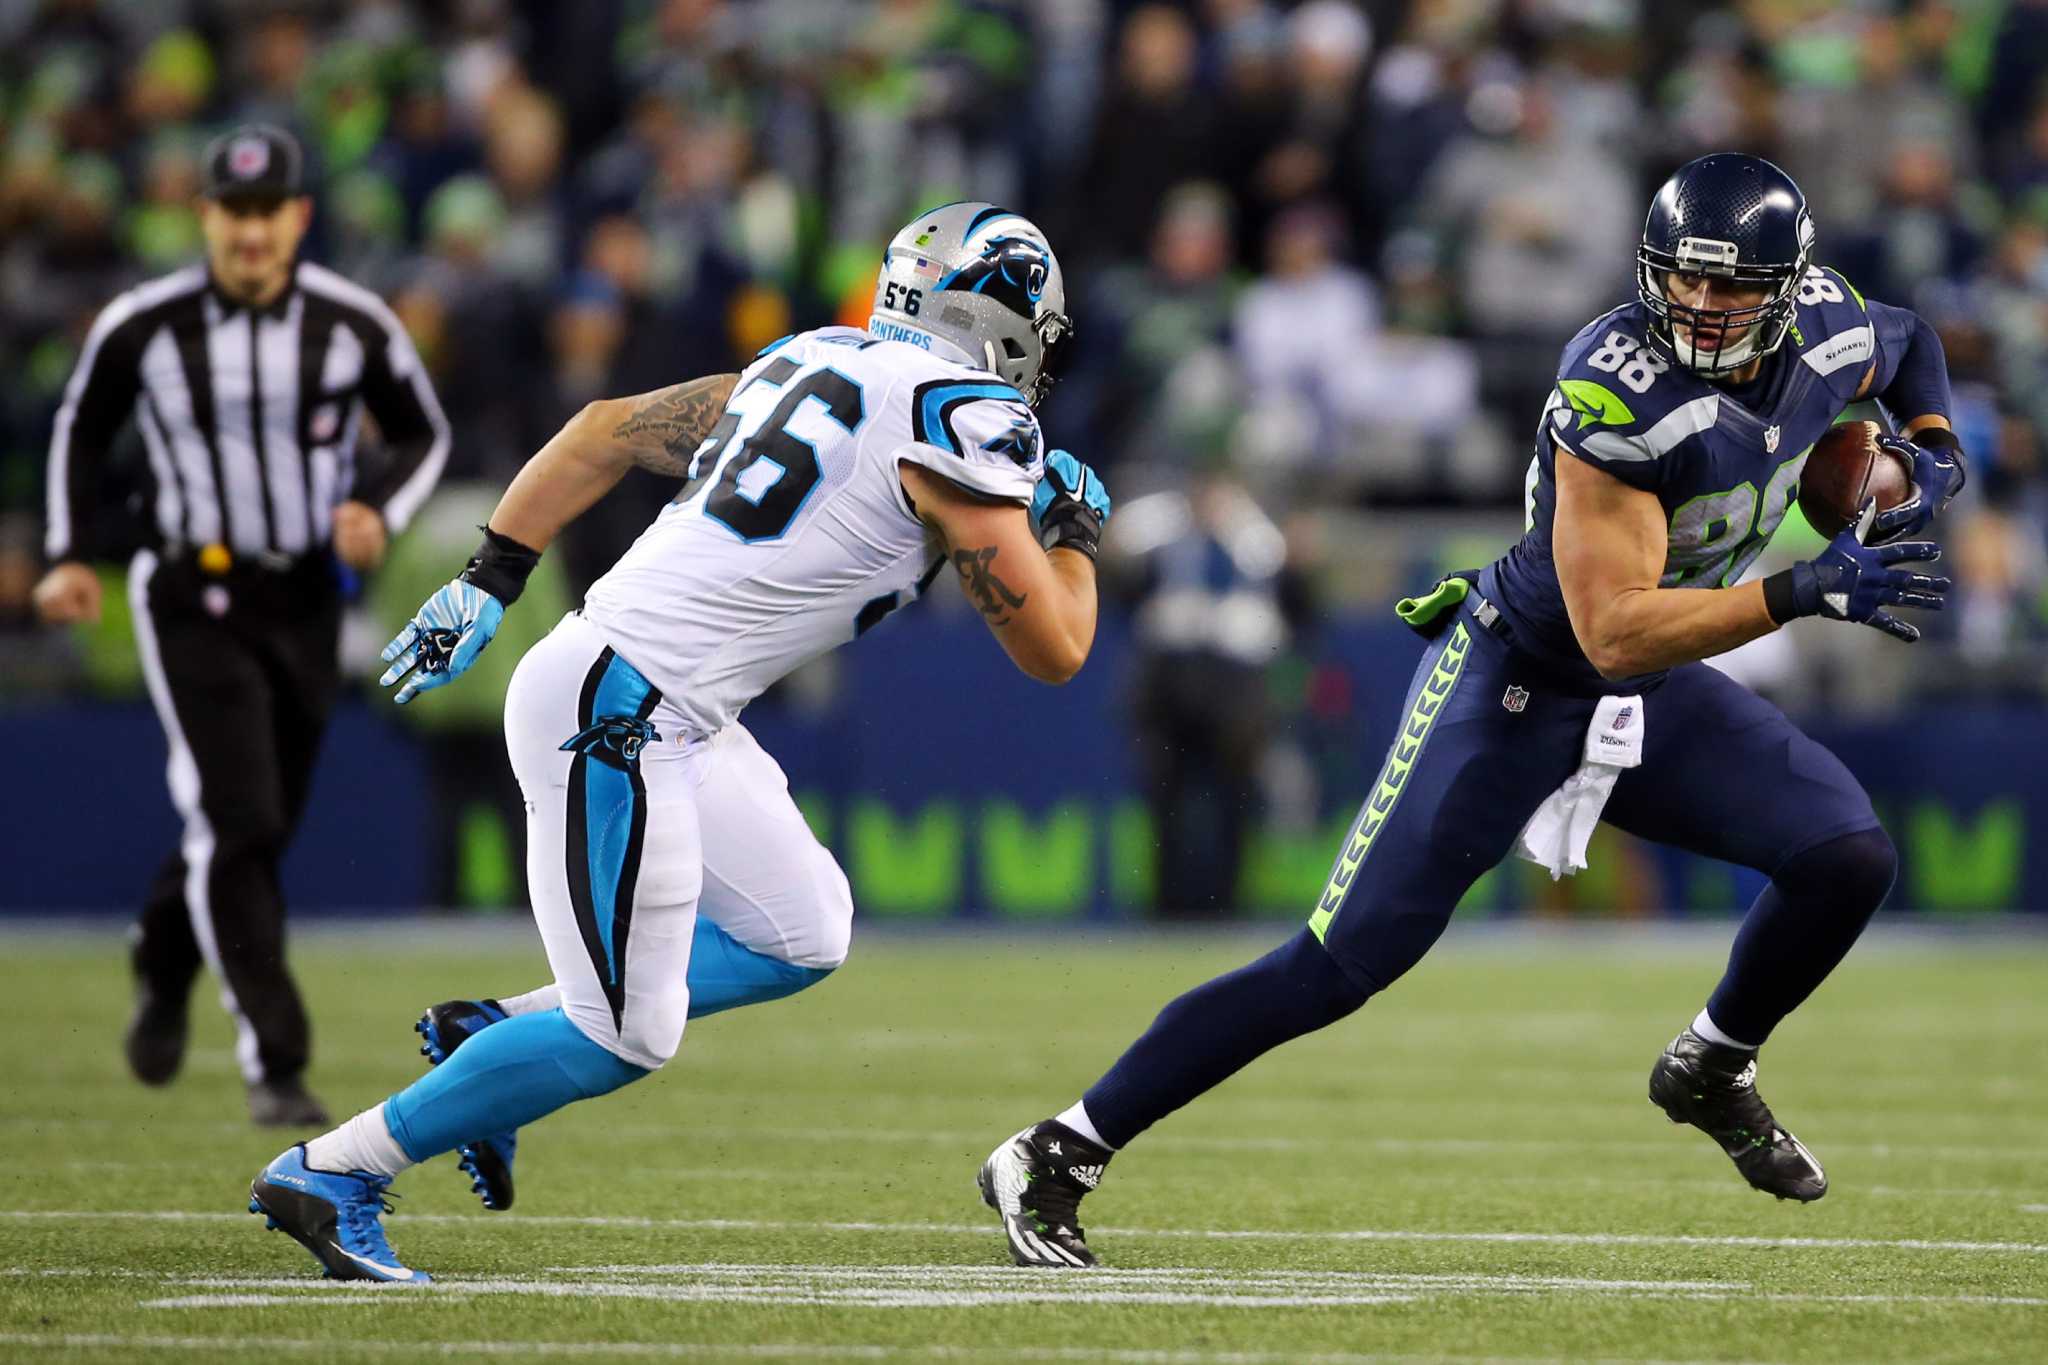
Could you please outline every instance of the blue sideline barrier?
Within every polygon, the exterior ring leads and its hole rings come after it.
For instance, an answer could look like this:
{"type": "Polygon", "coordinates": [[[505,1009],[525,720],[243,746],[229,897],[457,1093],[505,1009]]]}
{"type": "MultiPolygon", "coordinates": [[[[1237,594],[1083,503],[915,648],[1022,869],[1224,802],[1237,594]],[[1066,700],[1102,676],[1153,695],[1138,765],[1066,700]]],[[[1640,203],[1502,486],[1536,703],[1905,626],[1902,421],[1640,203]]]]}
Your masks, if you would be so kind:
{"type": "MultiPolygon", "coordinates": [[[[864,913],[915,918],[958,914],[1034,919],[1130,914],[1145,905],[1151,841],[1135,782],[1123,695],[1131,655],[1118,623],[1107,621],[1092,664],[1065,689],[1042,688],[1013,671],[974,619],[922,611],[838,655],[842,681],[830,706],[812,712],[771,696],[750,710],[746,723],[782,763],[813,822],[847,865],[864,913]]],[[[2048,754],[2048,715],[2020,707],[1949,707],[1938,726],[1813,726],[1870,788],[1904,856],[1893,908],[1954,913],[2048,907],[2048,767],[2020,756],[2048,754]]],[[[7,792],[8,874],[0,883],[0,912],[129,912],[177,832],[163,784],[163,741],[146,704],[64,703],[0,712],[0,741],[19,780],[7,792]]],[[[286,863],[287,895],[299,911],[410,911],[429,899],[429,782],[418,739],[380,698],[357,695],[337,709],[303,829],[286,863]]],[[[1316,655],[1348,701],[1334,714],[1298,718],[1328,794],[1316,828],[1263,835],[1247,861],[1242,899],[1272,914],[1306,913],[1352,806],[1378,764],[1418,646],[1402,627],[1352,623],[1327,630],[1316,655]]],[[[1727,912],[1748,900],[1753,875],[1602,835],[1592,871],[1553,888],[1537,869],[1513,864],[1474,889],[1475,912],[1727,912]]],[[[517,887],[514,866],[497,883],[517,887]]]]}

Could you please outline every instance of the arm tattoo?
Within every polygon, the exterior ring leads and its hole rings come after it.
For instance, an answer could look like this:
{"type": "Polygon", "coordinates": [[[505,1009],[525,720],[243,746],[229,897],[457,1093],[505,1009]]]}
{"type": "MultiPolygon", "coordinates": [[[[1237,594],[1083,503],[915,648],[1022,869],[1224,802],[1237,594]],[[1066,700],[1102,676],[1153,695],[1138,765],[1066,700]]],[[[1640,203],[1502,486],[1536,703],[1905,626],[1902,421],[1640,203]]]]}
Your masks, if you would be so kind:
{"type": "Polygon", "coordinates": [[[653,472],[681,477],[687,473],[691,456],[713,428],[733,390],[737,376],[728,374],[703,378],[641,395],[629,415],[612,431],[612,438],[631,447],[636,464],[653,472]]]}
{"type": "Polygon", "coordinates": [[[1029,593],[1016,593],[997,575],[993,566],[999,548],[992,545],[976,549],[960,549],[953,552],[952,560],[963,582],[963,589],[993,627],[1007,624],[1013,612],[1025,605],[1029,593]]]}

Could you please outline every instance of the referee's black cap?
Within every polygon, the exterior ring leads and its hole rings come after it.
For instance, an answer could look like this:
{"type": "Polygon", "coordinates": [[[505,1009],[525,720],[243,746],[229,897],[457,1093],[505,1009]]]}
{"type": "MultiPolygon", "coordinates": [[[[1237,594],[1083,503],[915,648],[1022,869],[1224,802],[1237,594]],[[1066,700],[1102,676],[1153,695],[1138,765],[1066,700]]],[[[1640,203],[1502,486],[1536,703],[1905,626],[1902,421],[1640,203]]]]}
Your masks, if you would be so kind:
{"type": "Polygon", "coordinates": [[[210,142],[204,157],[203,195],[216,199],[285,199],[304,193],[304,158],[298,141],[288,132],[272,124],[254,123],[233,128],[210,142]]]}

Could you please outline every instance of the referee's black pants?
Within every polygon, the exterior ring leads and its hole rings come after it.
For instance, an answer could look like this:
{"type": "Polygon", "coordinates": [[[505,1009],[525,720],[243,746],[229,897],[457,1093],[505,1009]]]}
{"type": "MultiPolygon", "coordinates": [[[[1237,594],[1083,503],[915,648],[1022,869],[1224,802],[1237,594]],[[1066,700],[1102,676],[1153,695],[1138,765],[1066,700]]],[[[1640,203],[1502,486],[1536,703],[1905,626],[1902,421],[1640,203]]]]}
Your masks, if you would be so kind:
{"type": "Polygon", "coordinates": [[[319,556],[282,572],[241,566],[220,577],[202,574],[191,560],[143,551],[130,566],[129,594],[141,662],[169,747],[168,784],[184,828],[179,845],[161,867],[141,914],[133,959],[137,970],[161,992],[189,993],[201,963],[213,968],[237,1031],[237,1059],[246,1082],[291,1080],[303,1071],[309,1059],[309,1028],[300,995],[287,967],[280,862],[304,809],[317,752],[338,687],[339,598],[331,565],[319,556]]]}

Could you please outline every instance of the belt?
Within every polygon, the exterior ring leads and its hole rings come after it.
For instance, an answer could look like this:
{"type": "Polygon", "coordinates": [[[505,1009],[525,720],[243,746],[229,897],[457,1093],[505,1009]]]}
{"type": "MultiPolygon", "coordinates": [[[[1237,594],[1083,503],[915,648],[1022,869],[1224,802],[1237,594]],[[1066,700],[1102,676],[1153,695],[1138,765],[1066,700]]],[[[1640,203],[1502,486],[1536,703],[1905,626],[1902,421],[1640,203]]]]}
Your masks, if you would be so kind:
{"type": "Polygon", "coordinates": [[[1478,592],[1476,571],[1460,571],[1442,578],[1429,593],[1417,598],[1402,599],[1396,606],[1397,615],[1426,639],[1434,639],[1460,614],[1466,615],[1511,652],[1510,674],[1542,690],[1580,700],[1594,700],[1621,690],[1647,692],[1663,682],[1663,674],[1605,686],[1575,677],[1555,664],[1536,656],[1518,643],[1512,628],[1500,608],[1478,592]]]}
{"type": "Polygon", "coordinates": [[[329,559],[324,550],[295,555],[273,550],[260,551],[249,554],[237,554],[221,543],[215,542],[202,546],[165,546],[160,554],[165,564],[193,572],[203,579],[216,580],[261,578],[266,579],[286,579],[330,568],[329,559]]]}

